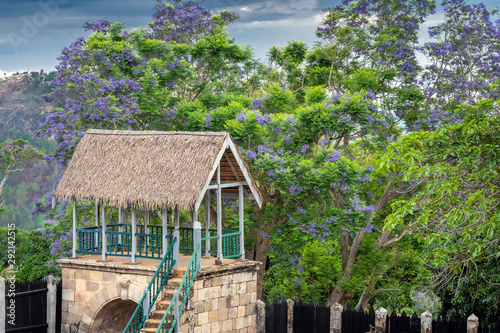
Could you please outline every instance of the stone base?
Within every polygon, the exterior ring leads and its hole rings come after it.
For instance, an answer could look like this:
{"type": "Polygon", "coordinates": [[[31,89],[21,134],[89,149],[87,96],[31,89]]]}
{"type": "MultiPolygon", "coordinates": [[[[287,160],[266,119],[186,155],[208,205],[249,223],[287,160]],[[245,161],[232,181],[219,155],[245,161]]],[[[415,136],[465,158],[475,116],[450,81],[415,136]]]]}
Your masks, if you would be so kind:
{"type": "MultiPolygon", "coordinates": [[[[126,302],[134,301],[137,305],[143,296],[143,291],[149,283],[157,268],[152,265],[133,265],[110,261],[102,262],[84,257],[57,260],[62,269],[62,332],[76,332],[80,333],[99,332],[98,327],[101,320],[94,322],[98,317],[98,313],[108,304],[117,304],[119,300],[126,302]]],[[[116,318],[121,321],[130,319],[130,314],[124,314],[127,318],[116,318]]],[[[109,333],[114,332],[107,329],[109,333]]]]}
{"type": "Polygon", "coordinates": [[[257,277],[257,273],[262,263],[245,260],[235,260],[230,263],[202,268],[197,274],[195,281],[191,290],[187,310],[181,315],[180,328],[182,333],[206,333],[229,332],[250,333],[256,332],[257,277]]]}

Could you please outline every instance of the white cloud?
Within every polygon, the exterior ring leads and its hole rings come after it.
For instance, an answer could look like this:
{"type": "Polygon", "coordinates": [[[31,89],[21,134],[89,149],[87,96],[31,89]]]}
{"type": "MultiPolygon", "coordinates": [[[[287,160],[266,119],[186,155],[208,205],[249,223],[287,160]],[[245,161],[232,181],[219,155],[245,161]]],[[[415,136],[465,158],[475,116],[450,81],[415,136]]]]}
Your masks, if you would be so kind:
{"type": "Polygon", "coordinates": [[[241,29],[249,29],[259,28],[263,29],[274,28],[281,28],[288,27],[292,28],[314,26],[314,27],[318,25],[322,22],[321,14],[320,14],[305,18],[289,18],[277,20],[270,20],[262,21],[258,20],[249,22],[237,22],[232,25],[241,29]]]}
{"type": "Polygon", "coordinates": [[[17,72],[18,71],[5,71],[1,69],[0,70],[0,79],[4,78],[6,76],[10,76],[17,72]],[[6,75],[3,74],[6,73],[6,75]]]}

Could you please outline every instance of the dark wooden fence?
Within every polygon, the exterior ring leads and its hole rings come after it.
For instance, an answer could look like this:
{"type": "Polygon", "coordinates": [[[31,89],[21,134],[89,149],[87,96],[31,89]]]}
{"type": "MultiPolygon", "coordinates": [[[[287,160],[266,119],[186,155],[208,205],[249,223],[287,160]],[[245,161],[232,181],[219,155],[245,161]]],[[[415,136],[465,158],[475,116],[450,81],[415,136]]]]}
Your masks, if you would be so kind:
{"type": "MultiPolygon", "coordinates": [[[[10,318],[5,313],[6,319],[5,333],[15,333],[19,332],[28,333],[46,333],[48,328],[47,317],[47,281],[43,280],[38,280],[31,282],[15,282],[15,296],[11,297],[5,296],[6,306],[10,303],[13,298],[15,301],[15,326],[9,323],[10,318]]],[[[60,280],[57,285],[56,320],[56,332],[61,333],[61,321],[62,285],[60,280]]],[[[6,284],[6,291],[10,288],[6,284]]]]}
{"type": "MultiPolygon", "coordinates": [[[[311,303],[307,304],[299,302],[293,304],[293,324],[291,325],[293,333],[330,333],[330,309],[324,305],[315,305],[311,303]]],[[[341,333],[355,333],[374,332],[375,324],[375,312],[373,308],[363,311],[355,311],[349,305],[342,313],[342,318],[341,333]]],[[[276,301],[271,304],[267,302],[265,308],[266,312],[265,319],[265,333],[287,333],[288,321],[288,307],[285,300],[276,301]]],[[[414,314],[410,316],[403,312],[399,315],[394,311],[386,317],[386,333],[421,333],[421,318],[414,314]]],[[[451,318],[448,320],[439,317],[432,321],[432,333],[467,333],[467,323],[466,319],[458,320],[451,318]]],[[[500,318],[494,325],[479,325],[478,333],[500,333],[500,318]]]]}

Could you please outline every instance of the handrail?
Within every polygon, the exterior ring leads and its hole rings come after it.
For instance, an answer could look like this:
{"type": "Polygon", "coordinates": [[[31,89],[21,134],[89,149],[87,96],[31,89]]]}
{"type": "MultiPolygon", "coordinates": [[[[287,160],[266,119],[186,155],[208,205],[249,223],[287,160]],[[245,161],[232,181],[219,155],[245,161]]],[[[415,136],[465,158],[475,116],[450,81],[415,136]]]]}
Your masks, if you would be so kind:
{"type": "MultiPolygon", "coordinates": [[[[223,257],[228,259],[232,258],[236,258],[241,256],[239,245],[239,237],[238,237],[241,233],[240,231],[224,230],[227,233],[223,233],[221,236],[223,243],[222,249],[223,257]]],[[[204,252],[205,245],[204,241],[209,240],[215,240],[219,238],[219,235],[214,235],[216,236],[204,237],[201,240],[202,245],[202,249],[204,252]]],[[[217,242],[214,242],[213,247],[211,250],[213,253],[217,253],[217,242]]]]}
{"type": "Polygon", "coordinates": [[[161,320],[156,333],[170,333],[174,331],[174,329],[178,323],[178,321],[186,303],[191,288],[195,278],[196,274],[200,267],[197,256],[199,247],[202,245],[200,241],[196,246],[181,283],[178,289],[174,294],[174,299],[170,303],[164,315],[161,320]],[[182,302],[178,302],[179,294],[182,294],[182,302]],[[176,298],[177,298],[177,304],[179,304],[179,308],[175,309],[176,298]]]}
{"type": "Polygon", "coordinates": [[[138,333],[143,326],[147,318],[148,318],[150,309],[156,301],[176,261],[172,256],[173,246],[178,239],[174,237],[169,247],[151,280],[147,288],[147,292],[145,292],[138,305],[123,332],[124,333],[138,333]],[[145,303],[147,299],[147,307],[145,310],[145,303]]]}

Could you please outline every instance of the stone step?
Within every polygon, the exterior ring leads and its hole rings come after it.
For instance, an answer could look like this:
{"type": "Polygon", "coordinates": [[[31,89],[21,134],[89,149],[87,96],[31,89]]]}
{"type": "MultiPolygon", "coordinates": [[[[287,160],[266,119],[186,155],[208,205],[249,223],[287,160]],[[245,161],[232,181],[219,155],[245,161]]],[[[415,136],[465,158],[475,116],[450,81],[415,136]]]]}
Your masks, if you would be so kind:
{"type": "Polygon", "coordinates": [[[149,319],[144,323],[145,328],[155,328],[157,329],[161,321],[161,317],[160,319],[149,319]]]}
{"type": "Polygon", "coordinates": [[[174,289],[179,288],[180,285],[182,281],[183,276],[181,277],[176,277],[170,278],[167,280],[164,288],[169,289],[174,289]]]}
{"type": "Polygon", "coordinates": [[[149,319],[157,319],[161,320],[163,318],[166,309],[162,309],[160,310],[156,310],[151,312],[150,315],[149,319]]]}
{"type": "Polygon", "coordinates": [[[143,328],[139,331],[142,333],[156,333],[157,328],[149,327],[147,328],[143,328]]]}
{"type": "Polygon", "coordinates": [[[156,309],[166,311],[171,302],[171,300],[167,299],[163,299],[165,300],[158,301],[156,304],[156,309]]]}

